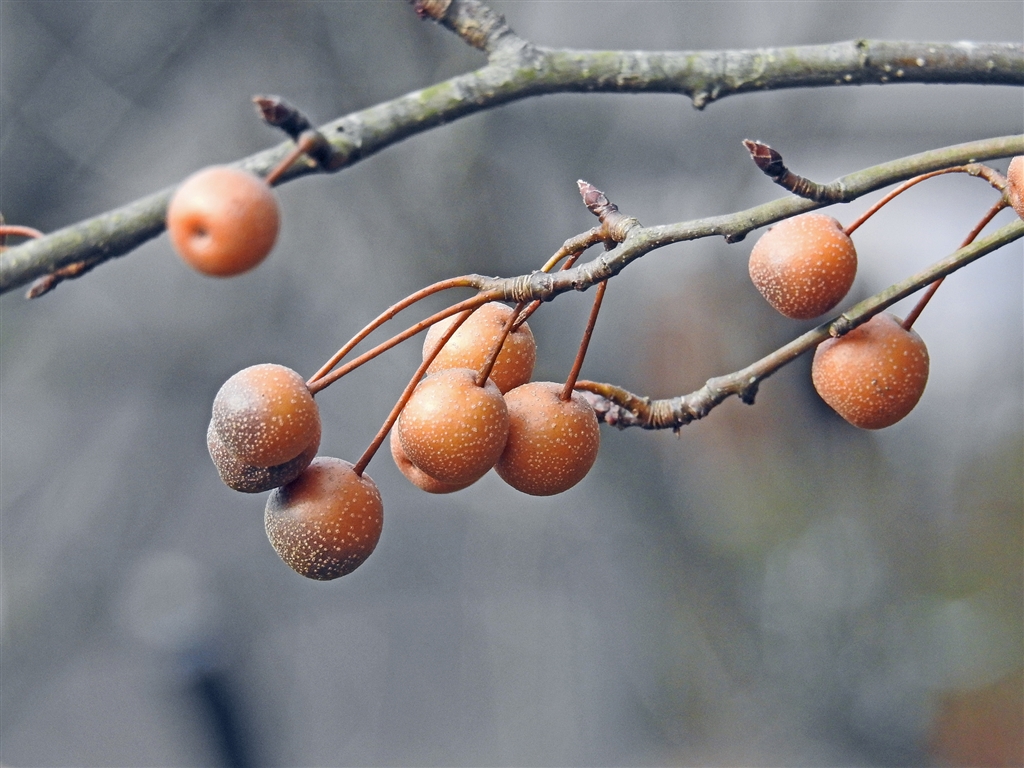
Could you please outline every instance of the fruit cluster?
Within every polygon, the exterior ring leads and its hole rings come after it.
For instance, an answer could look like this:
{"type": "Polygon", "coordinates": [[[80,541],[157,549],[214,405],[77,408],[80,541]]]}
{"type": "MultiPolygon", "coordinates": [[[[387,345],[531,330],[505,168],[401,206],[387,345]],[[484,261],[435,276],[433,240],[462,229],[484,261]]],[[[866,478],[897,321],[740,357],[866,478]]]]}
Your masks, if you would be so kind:
{"type": "MultiPolygon", "coordinates": [[[[450,493],[472,485],[492,468],[509,485],[529,495],[550,495],[564,492],[582,480],[596,460],[600,439],[597,416],[588,401],[565,384],[531,381],[537,348],[527,323],[511,307],[494,302],[484,304],[455,328],[453,318],[433,325],[422,346],[426,376],[416,383],[410,397],[398,405],[390,445],[395,464],[414,485],[430,493],[450,493]]],[[[373,552],[382,531],[383,505],[375,483],[363,472],[368,456],[355,465],[335,458],[315,457],[322,436],[319,412],[309,385],[294,371],[281,365],[263,364],[247,368],[228,378],[215,397],[207,437],[209,452],[223,482],[235,490],[251,493],[272,490],[265,511],[265,528],[273,547],[291,568],[310,579],[335,579],[356,569],[373,552]]]]}
{"type": "MultiPolygon", "coordinates": [[[[564,383],[532,381],[537,345],[526,321],[539,302],[512,308],[485,294],[443,311],[339,368],[339,363],[361,340],[400,310],[437,291],[471,284],[457,277],[419,291],[388,310],[353,339],[307,382],[292,369],[272,364],[255,365],[229,377],[215,397],[207,438],[210,455],[224,483],[246,494],[271,491],[265,510],[265,529],[274,549],[291,568],[310,579],[330,580],[352,572],[375,550],[383,527],[383,505],[377,487],[364,469],[389,433],[391,454],[399,470],[417,487],[429,493],[448,494],[470,486],[493,468],[510,487],[540,497],[564,492],[581,481],[595,464],[601,438],[595,408],[575,387],[607,282],[598,283],[590,320],[572,370],[564,383]],[[314,395],[349,371],[426,327],[421,365],[375,439],[356,464],[317,455],[322,424],[314,395]]],[[[883,312],[816,346],[811,377],[818,394],[849,423],[868,430],[890,426],[905,417],[920,400],[928,379],[929,359],[923,340],[910,328],[941,281],[934,282],[905,321],[883,312]]],[[[749,272],[754,285],[774,308],[791,319],[812,319],[830,311],[844,299],[856,278],[857,254],[850,234],[879,208],[907,188],[934,174],[966,169],[961,167],[925,174],[901,185],[849,227],[821,213],[805,213],[782,221],[759,238],[750,255],[749,272]]],[[[256,265],[272,247],[278,227],[277,207],[266,182],[239,170],[217,167],[196,174],[181,186],[167,213],[171,239],[187,261],[207,274],[232,275],[256,265]]],[[[580,181],[585,204],[603,225],[570,241],[541,269],[568,268],[590,245],[620,241],[629,221],[597,189],[580,181]]],[[[1011,161],[1003,198],[966,239],[968,244],[999,209],[1012,205],[1024,218],[1024,157],[1011,161]]],[[[601,393],[603,385],[579,381],[579,386],[601,393]]]]}

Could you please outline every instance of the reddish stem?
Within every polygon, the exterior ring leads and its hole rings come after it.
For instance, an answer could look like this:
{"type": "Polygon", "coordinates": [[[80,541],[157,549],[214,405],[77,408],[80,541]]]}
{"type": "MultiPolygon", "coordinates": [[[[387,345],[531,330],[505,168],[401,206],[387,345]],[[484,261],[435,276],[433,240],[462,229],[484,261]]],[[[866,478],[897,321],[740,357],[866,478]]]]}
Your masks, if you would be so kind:
{"type": "MultiPolygon", "coordinates": [[[[909,331],[914,323],[923,311],[945,278],[941,278],[930,284],[918,302],[901,324],[904,329],[909,331]]],[[[988,223],[1004,208],[1008,206],[1006,200],[1002,199],[992,206],[989,210],[975,226],[959,247],[961,249],[972,243],[988,223]]]]}
{"type": "Polygon", "coordinates": [[[44,236],[43,232],[27,226],[19,225],[0,224],[0,245],[4,245],[3,238],[10,236],[33,238],[40,238],[44,236]]]}
{"type": "Polygon", "coordinates": [[[566,401],[570,399],[583,364],[586,353],[590,343],[605,292],[607,288],[607,280],[598,283],[587,326],[585,330],[572,368],[560,395],[561,400],[566,401]]]}
{"type": "Polygon", "coordinates": [[[463,310],[461,316],[455,319],[449,328],[445,330],[439,344],[424,358],[380,429],[363,454],[354,466],[354,471],[360,477],[398,419],[426,371],[447,342],[471,314],[473,309],[463,310]]]}
{"type": "Polygon", "coordinates": [[[451,306],[423,320],[350,361],[345,365],[317,378],[308,381],[307,385],[311,393],[315,394],[324,389],[348,373],[439,321],[466,309],[475,309],[483,304],[502,298],[503,292],[496,290],[482,293],[451,306]]]}
{"type": "Polygon", "coordinates": [[[857,219],[844,229],[845,234],[849,236],[882,207],[904,191],[921,182],[932,177],[948,173],[965,173],[983,178],[996,188],[1000,190],[999,181],[1001,174],[986,166],[972,163],[970,164],[941,169],[917,176],[899,185],[868,209],[857,219]]]}
{"type": "Polygon", "coordinates": [[[497,343],[492,349],[487,359],[478,373],[476,381],[477,386],[483,387],[493,368],[507,338],[512,331],[514,327],[518,327],[517,320],[525,305],[522,301],[515,306],[505,323],[497,343]]]}
{"type": "Polygon", "coordinates": [[[315,147],[317,143],[315,132],[310,132],[300,136],[295,146],[268,174],[264,179],[268,186],[273,186],[288,169],[301,155],[305,154],[315,147]]]}
{"type": "Polygon", "coordinates": [[[472,287],[472,280],[467,275],[438,282],[416,292],[390,307],[375,319],[348,342],[325,363],[307,383],[311,385],[331,371],[349,352],[372,332],[406,308],[426,297],[447,289],[457,287],[472,287]]]}

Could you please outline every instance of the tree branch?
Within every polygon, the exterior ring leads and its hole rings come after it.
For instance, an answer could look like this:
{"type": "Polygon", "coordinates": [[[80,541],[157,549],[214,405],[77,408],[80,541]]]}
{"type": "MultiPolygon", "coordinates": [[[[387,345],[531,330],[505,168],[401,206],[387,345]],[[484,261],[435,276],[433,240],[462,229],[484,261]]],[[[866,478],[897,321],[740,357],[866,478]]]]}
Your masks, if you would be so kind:
{"type": "MultiPolygon", "coordinates": [[[[750,231],[800,213],[824,207],[822,203],[795,196],[787,196],[743,211],[673,224],[645,227],[637,223],[627,232],[623,242],[589,262],[554,274],[538,272],[513,278],[493,278],[477,276],[479,290],[502,290],[506,301],[550,300],[559,294],[571,290],[582,291],[617,274],[630,263],[651,251],[671,244],[722,235],[729,243],[742,240],[750,231]]],[[[871,167],[837,179],[829,185],[843,191],[842,200],[846,202],[889,185],[936,169],[964,163],[1024,154],[1024,134],[965,143],[921,153],[871,167]]]]}
{"type": "Polygon", "coordinates": [[[986,237],[958,250],[924,270],[857,304],[839,316],[814,328],[742,370],[708,380],[704,387],[692,393],[668,399],[656,400],[636,395],[614,385],[587,381],[577,382],[577,389],[584,391],[602,420],[621,429],[635,426],[647,429],[672,429],[677,432],[681,427],[705,416],[715,407],[733,395],[748,404],[753,404],[760,383],[782,367],[829,338],[843,335],[903,298],[984,256],[1024,236],[1024,220],[1018,219],[986,237]]]}
{"type": "MultiPolygon", "coordinates": [[[[731,94],[792,88],[904,82],[1024,85],[1024,46],[1014,43],[931,43],[858,40],[825,45],[721,51],[642,52],[630,51],[579,51],[536,47],[515,35],[502,18],[481,4],[467,0],[423,2],[422,7],[437,7],[430,15],[488,54],[489,62],[484,67],[332,121],[319,128],[334,150],[330,171],[340,170],[408,137],[471,114],[535,95],[571,92],[674,93],[687,95],[698,108],[731,94]]],[[[0,294],[78,262],[89,268],[126,253],[162,232],[165,209],[173,190],[169,189],[11,249],[0,255],[0,294]]],[[[295,146],[290,141],[238,161],[237,165],[264,176],[295,146]]],[[[280,182],[325,170],[304,156],[282,175],[280,182]]]]}

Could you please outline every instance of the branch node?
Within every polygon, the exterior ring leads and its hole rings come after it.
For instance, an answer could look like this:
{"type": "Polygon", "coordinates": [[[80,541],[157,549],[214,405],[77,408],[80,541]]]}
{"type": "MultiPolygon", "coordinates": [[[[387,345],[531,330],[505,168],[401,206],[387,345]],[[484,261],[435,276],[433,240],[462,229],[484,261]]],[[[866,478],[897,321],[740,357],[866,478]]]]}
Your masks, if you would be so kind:
{"type": "Polygon", "coordinates": [[[279,96],[265,96],[257,95],[252,98],[262,118],[268,125],[279,128],[287,134],[292,140],[297,142],[301,133],[313,127],[310,121],[302,112],[279,96]]]}
{"type": "Polygon", "coordinates": [[[468,44],[484,52],[490,57],[501,51],[520,54],[532,50],[532,46],[526,41],[516,35],[507,23],[504,17],[477,0],[410,0],[419,18],[429,18],[451,30],[468,44]]]}
{"type": "Polygon", "coordinates": [[[97,264],[84,260],[67,265],[37,279],[31,284],[25,295],[26,299],[35,299],[53,290],[64,280],[81,276],[97,264]]]}
{"type": "Polygon", "coordinates": [[[588,182],[578,179],[577,184],[585,205],[589,211],[597,217],[601,223],[607,240],[615,242],[624,242],[630,229],[641,224],[636,218],[627,216],[621,213],[616,205],[610,201],[604,193],[588,182]]]}
{"type": "Polygon", "coordinates": [[[276,181],[295,160],[297,155],[307,154],[322,171],[335,171],[343,165],[346,158],[344,154],[338,151],[301,111],[279,96],[258,96],[252,98],[261,116],[266,123],[283,131],[295,142],[297,148],[268,175],[268,184],[276,181]]]}
{"type": "Polygon", "coordinates": [[[817,202],[829,203],[842,202],[846,190],[837,183],[823,185],[793,173],[786,166],[780,153],[761,141],[744,139],[743,143],[759,169],[775,183],[800,197],[817,202]]]}

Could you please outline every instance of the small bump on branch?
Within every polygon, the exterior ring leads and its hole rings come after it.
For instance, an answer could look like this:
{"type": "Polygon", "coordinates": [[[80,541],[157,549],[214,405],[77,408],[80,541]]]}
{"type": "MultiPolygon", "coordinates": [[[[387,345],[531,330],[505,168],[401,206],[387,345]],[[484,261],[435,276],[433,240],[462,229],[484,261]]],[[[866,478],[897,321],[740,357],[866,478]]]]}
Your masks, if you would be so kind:
{"type": "Polygon", "coordinates": [[[842,185],[835,182],[823,185],[793,173],[786,166],[780,153],[761,141],[744,139],[743,143],[759,169],[775,183],[800,197],[822,203],[845,202],[845,190],[842,185]]]}
{"type": "Polygon", "coordinates": [[[307,154],[321,170],[329,172],[340,168],[346,159],[311,122],[302,112],[279,96],[267,96],[257,95],[252,98],[262,118],[268,125],[278,128],[287,134],[296,144],[295,149],[285,157],[267,177],[267,184],[273,184],[301,154],[307,154]]]}
{"type": "Polygon", "coordinates": [[[621,213],[616,205],[610,201],[604,193],[588,182],[578,179],[577,184],[585,205],[589,211],[597,217],[601,223],[606,239],[612,242],[619,243],[624,241],[630,229],[641,224],[635,217],[630,217],[621,213]]]}
{"type": "Polygon", "coordinates": [[[516,35],[503,16],[476,0],[410,0],[417,15],[421,18],[429,18],[451,30],[468,44],[486,53],[489,57],[502,49],[512,50],[521,52],[532,48],[529,43],[516,35]]]}

